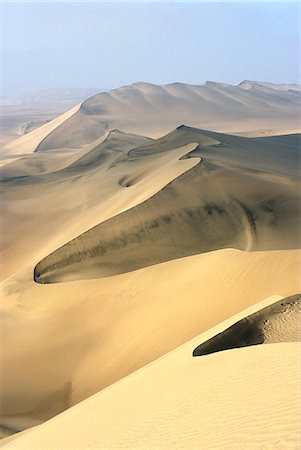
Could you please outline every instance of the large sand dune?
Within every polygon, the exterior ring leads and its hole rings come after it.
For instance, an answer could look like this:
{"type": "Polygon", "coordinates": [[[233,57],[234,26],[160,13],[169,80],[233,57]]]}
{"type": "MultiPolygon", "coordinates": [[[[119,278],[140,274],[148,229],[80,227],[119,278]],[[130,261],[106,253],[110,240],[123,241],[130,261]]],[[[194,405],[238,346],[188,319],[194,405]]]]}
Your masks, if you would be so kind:
{"type": "Polygon", "coordinates": [[[300,128],[300,120],[298,108],[300,100],[300,89],[295,86],[285,89],[276,85],[263,86],[255,82],[252,89],[246,89],[241,85],[233,86],[221,83],[208,82],[204,85],[189,85],[178,83],[161,86],[148,83],[137,83],[107,92],[101,93],[83,102],[78,112],[68,120],[60,130],[55,131],[39,145],[39,151],[44,151],[55,148],[88,144],[110,129],[118,128],[124,131],[157,137],[166,133],[181,123],[185,123],[195,127],[220,131],[243,131],[266,128],[283,129],[295,129],[300,128]]]}
{"type": "Polygon", "coordinates": [[[295,85],[279,85],[248,81],[233,86],[228,84],[207,81],[204,85],[192,85],[177,83],[161,86],[148,83],[138,83],[98,94],[84,101],[76,109],[66,113],[61,119],[55,119],[44,126],[4,146],[5,152],[11,154],[54,149],[79,148],[98,139],[109,131],[117,128],[130,133],[135,133],[153,137],[161,136],[182,123],[199,128],[230,132],[262,130],[300,130],[300,115],[298,107],[300,100],[300,87],[295,85]]]}
{"type": "Polygon", "coordinates": [[[299,297],[287,298],[300,292],[300,152],[299,115],[300,87],[246,81],[236,86],[209,82],[201,86],[191,86],[178,83],[162,86],[139,83],[94,96],[66,114],[10,143],[9,156],[1,169],[1,282],[2,302],[1,329],[1,432],[5,434],[38,426],[2,442],[7,448],[30,449],[155,449],[168,448],[252,450],[259,448],[296,449],[298,444],[297,382],[299,374],[298,329],[299,297]]]}
{"type": "MultiPolygon", "coordinates": [[[[144,178],[152,176],[152,171],[141,172],[141,165],[155,159],[161,162],[162,154],[171,157],[179,154],[176,146],[196,142],[199,146],[193,151],[183,155],[181,159],[202,158],[201,163],[171,182],[159,192],[146,201],[83,234],[42,260],[35,268],[35,281],[48,282],[112,275],[182,257],[228,247],[244,250],[274,250],[300,247],[300,201],[299,196],[300,182],[295,178],[298,174],[298,139],[296,135],[256,139],[242,138],[181,127],[164,137],[133,149],[119,163],[123,168],[127,162],[132,171],[120,178],[119,185],[133,190],[144,178]],[[270,174],[265,175],[268,165],[270,174]]],[[[118,159],[113,166],[118,166],[118,159]]]]}

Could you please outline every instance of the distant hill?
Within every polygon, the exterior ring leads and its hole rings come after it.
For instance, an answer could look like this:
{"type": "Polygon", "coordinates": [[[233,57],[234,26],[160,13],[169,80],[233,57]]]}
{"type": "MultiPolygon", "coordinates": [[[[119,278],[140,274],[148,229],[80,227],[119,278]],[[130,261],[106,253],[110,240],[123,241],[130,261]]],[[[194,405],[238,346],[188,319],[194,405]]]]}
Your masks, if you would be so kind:
{"type": "Polygon", "coordinates": [[[44,150],[69,146],[78,147],[90,143],[112,129],[119,129],[126,132],[141,134],[151,137],[159,137],[183,123],[190,126],[210,130],[231,132],[261,129],[288,130],[300,128],[299,116],[301,95],[300,87],[295,85],[280,85],[250,81],[235,85],[208,81],[202,85],[192,85],[181,83],[174,83],[161,86],[149,83],[140,82],[109,91],[99,93],[89,98],[82,103],[78,111],[48,137],[43,142],[39,149],[44,150]]]}

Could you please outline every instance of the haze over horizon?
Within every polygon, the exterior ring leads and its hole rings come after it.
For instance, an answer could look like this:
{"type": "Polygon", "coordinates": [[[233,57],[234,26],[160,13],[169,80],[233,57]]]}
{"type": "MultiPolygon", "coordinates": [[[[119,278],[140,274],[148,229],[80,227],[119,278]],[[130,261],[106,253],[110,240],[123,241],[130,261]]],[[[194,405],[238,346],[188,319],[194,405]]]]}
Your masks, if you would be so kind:
{"type": "Polygon", "coordinates": [[[298,3],[292,3],[145,3],[4,3],[2,7],[3,27],[3,73],[2,96],[20,95],[35,89],[70,87],[110,89],[140,81],[161,84],[176,82],[200,84],[208,80],[236,84],[246,79],[279,83],[300,83],[298,62],[299,54],[298,3]]]}

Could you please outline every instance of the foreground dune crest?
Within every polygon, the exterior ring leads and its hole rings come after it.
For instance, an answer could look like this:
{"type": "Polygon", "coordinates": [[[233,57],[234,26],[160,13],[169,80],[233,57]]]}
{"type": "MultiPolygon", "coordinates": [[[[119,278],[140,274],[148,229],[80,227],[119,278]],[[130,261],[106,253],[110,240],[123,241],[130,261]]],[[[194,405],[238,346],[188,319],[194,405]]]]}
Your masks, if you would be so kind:
{"type": "Polygon", "coordinates": [[[301,325],[300,321],[301,313],[301,294],[281,300],[258,311],[242,319],[224,331],[195,348],[193,352],[193,356],[200,356],[224,350],[266,343],[287,342],[295,342],[301,340],[301,325]]]}
{"type": "MultiPolygon", "coordinates": [[[[258,448],[281,449],[298,447],[299,417],[299,390],[296,383],[299,375],[300,345],[296,342],[254,346],[227,351],[193,359],[191,352],[197,341],[228,326],[229,322],[241,319],[249,312],[244,311],[140,370],[44,424],[5,442],[3,448],[40,450],[71,449],[113,449],[174,448],[209,449],[224,448],[253,450],[258,448]],[[219,375],[222,366],[223,378],[219,375]],[[72,427],[72,433],[65,432],[72,427]],[[286,376],[281,375],[284,368],[286,376]]],[[[259,316],[261,307],[272,308],[277,296],[266,300],[257,305],[259,316]]],[[[287,328],[293,315],[284,316],[287,328]]]]}

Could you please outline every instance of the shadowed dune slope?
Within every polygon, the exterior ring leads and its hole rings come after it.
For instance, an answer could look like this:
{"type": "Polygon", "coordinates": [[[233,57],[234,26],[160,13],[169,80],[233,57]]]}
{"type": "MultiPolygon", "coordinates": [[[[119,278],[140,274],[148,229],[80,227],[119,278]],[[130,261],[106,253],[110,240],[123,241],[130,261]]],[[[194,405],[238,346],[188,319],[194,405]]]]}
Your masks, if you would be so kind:
{"type": "Polygon", "coordinates": [[[301,341],[301,325],[300,321],[301,305],[301,295],[298,294],[279,301],[258,311],[242,319],[224,331],[195,348],[193,352],[193,356],[200,356],[224,350],[266,343],[287,342],[301,341]]]}
{"type": "MultiPolygon", "coordinates": [[[[128,155],[128,164],[145,163],[150,157],[173,154],[176,146],[195,142],[199,144],[196,150],[184,154],[182,158],[200,157],[202,161],[187,172],[172,181],[159,192],[144,202],[101,224],[81,235],[40,261],[35,268],[34,280],[45,283],[112,275],[182,257],[229,247],[245,250],[276,250],[300,247],[300,181],[295,178],[298,167],[298,137],[294,135],[253,139],[225,135],[182,126],[165,137],[131,150],[128,155]],[[265,166],[269,166],[269,174],[265,173],[265,166]]],[[[122,187],[131,187],[131,177],[124,177],[119,180],[122,187]]]]}

